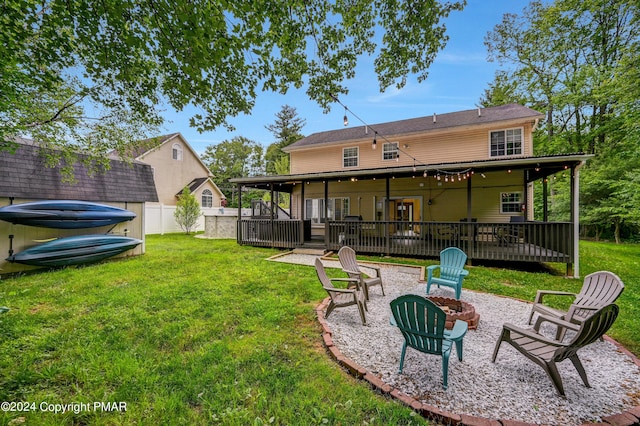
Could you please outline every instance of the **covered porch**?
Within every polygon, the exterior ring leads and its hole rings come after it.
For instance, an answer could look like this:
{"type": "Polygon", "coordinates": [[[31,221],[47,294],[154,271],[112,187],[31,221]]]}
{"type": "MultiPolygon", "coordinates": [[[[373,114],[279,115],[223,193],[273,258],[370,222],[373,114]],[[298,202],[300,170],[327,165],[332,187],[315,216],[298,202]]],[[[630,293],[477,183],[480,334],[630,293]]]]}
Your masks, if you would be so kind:
{"type": "Polygon", "coordinates": [[[471,163],[453,163],[424,166],[419,170],[414,167],[393,167],[381,169],[341,171],[298,175],[267,176],[235,179],[240,195],[243,187],[261,188],[271,192],[271,200],[277,199],[277,193],[289,194],[290,214],[284,214],[280,208],[260,209],[260,214],[238,219],[237,240],[239,244],[293,249],[310,245],[328,250],[336,250],[347,244],[360,253],[420,257],[437,257],[443,248],[455,245],[467,253],[469,260],[487,260],[566,263],[568,275],[579,276],[578,241],[578,203],[579,169],[590,156],[577,154],[569,155],[480,161],[471,163]],[[560,222],[547,221],[548,199],[548,177],[557,173],[568,173],[571,180],[571,211],[568,220],[560,222]],[[542,220],[533,220],[533,182],[541,184],[543,197],[542,220]],[[514,186],[513,181],[522,198],[510,199],[514,186]],[[507,209],[492,200],[500,193],[507,209]]]}

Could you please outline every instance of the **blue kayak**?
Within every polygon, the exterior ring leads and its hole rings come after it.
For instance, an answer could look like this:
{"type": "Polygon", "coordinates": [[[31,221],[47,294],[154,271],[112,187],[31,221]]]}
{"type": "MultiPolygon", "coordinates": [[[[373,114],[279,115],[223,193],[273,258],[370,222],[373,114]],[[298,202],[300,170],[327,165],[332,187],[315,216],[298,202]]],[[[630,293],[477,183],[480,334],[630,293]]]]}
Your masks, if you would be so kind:
{"type": "Polygon", "coordinates": [[[86,235],[61,238],[35,246],[8,257],[6,261],[36,266],[68,266],[96,262],[120,254],[141,244],[142,240],[128,237],[106,234],[108,235],[86,235]]]}
{"type": "Polygon", "coordinates": [[[136,214],[128,210],[116,207],[91,202],[71,200],[47,200],[9,205],[0,208],[0,219],[14,224],[61,229],[74,229],[89,228],[112,225],[134,219],[136,214]]]}

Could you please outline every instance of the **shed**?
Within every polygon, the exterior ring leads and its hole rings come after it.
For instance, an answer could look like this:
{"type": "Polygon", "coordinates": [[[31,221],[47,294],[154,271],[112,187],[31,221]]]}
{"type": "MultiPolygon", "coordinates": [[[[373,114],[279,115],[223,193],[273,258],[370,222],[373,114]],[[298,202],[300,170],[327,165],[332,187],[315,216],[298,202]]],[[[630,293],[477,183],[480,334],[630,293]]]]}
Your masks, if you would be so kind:
{"type": "Polygon", "coordinates": [[[12,253],[16,253],[51,239],[80,235],[109,233],[119,235],[124,235],[142,240],[142,244],[124,254],[135,255],[143,254],[145,250],[144,237],[144,223],[145,202],[158,202],[151,166],[137,162],[129,163],[117,160],[110,160],[110,169],[92,174],[80,160],[73,165],[75,182],[71,183],[65,182],[60,167],[47,167],[41,148],[27,140],[21,139],[15,152],[0,150],[0,206],[42,200],[78,200],[95,202],[122,208],[132,211],[137,215],[133,220],[110,226],[85,229],[56,229],[27,226],[0,221],[0,274],[4,274],[33,269],[29,266],[8,262],[4,259],[12,253]]]}

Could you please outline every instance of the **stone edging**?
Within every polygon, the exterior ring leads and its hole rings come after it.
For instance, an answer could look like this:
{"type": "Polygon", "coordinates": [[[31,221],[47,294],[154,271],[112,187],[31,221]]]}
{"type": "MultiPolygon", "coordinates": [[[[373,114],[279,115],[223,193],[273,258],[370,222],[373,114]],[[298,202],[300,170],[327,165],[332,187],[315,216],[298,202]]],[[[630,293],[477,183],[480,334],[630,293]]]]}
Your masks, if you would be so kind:
{"type": "MultiPolygon", "coordinates": [[[[460,415],[443,410],[435,406],[425,404],[391,386],[347,357],[334,345],[331,331],[324,317],[324,313],[330,301],[328,296],[315,308],[318,320],[322,328],[322,336],[324,344],[332,358],[341,366],[347,370],[354,377],[367,381],[373,389],[384,395],[393,397],[408,406],[428,420],[432,420],[444,425],[461,426],[537,426],[529,423],[505,419],[490,419],[463,414],[460,415]]],[[[590,425],[635,426],[640,426],[640,405],[618,414],[604,417],[602,423],[587,423],[582,426],[590,425]]],[[[631,357],[636,365],[640,366],[640,361],[630,352],[617,342],[607,336],[603,336],[606,340],[614,343],[619,350],[631,357]]]]}

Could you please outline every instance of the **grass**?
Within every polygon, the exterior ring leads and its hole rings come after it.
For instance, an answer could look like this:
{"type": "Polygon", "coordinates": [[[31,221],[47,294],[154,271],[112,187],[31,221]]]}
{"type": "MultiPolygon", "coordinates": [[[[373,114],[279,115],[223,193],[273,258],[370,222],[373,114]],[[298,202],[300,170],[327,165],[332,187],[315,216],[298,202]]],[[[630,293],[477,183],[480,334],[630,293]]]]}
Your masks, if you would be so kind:
{"type": "MultiPolygon", "coordinates": [[[[36,403],[36,411],[0,412],[0,423],[23,422],[30,424],[226,424],[426,424],[424,420],[400,403],[372,392],[366,384],[351,378],[329,359],[322,344],[313,308],[326,296],[310,267],[263,261],[277,251],[236,245],[235,241],[198,239],[179,234],[147,237],[147,253],[140,257],[94,265],[39,273],[0,281],[0,304],[12,310],[0,316],[0,401],[36,403]],[[107,411],[94,408],[93,402],[126,402],[126,411],[107,411]],[[85,403],[89,406],[68,406],[65,413],[42,412],[41,402],[48,411],[60,404],[85,403]]],[[[606,268],[619,274],[627,286],[619,301],[622,313],[610,334],[635,353],[640,355],[640,292],[637,288],[640,246],[582,242],[582,274],[606,268]]],[[[579,290],[581,282],[546,272],[524,272],[492,267],[473,267],[464,287],[532,300],[538,288],[579,290]]],[[[430,262],[401,260],[421,264],[430,262]]]]}

